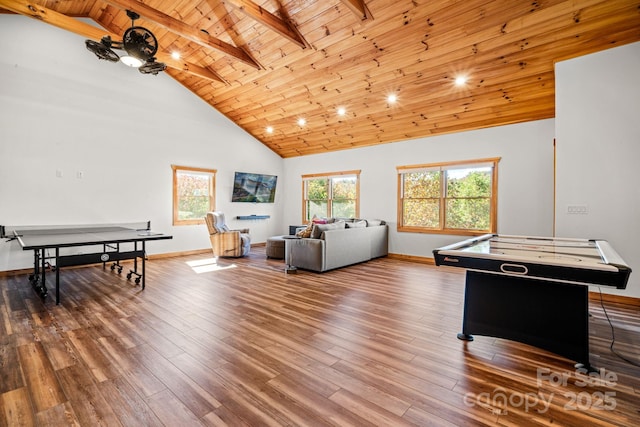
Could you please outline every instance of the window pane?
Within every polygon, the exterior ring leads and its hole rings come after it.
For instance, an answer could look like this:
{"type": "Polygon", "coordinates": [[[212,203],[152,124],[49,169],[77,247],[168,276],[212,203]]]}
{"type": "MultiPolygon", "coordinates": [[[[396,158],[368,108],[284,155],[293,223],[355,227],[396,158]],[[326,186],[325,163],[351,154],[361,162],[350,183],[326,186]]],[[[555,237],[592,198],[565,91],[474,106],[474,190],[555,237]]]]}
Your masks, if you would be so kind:
{"type": "Polygon", "coordinates": [[[197,219],[204,218],[210,207],[210,194],[211,176],[206,174],[191,173],[185,172],[177,172],[178,211],[178,220],[197,219]]]}
{"type": "Polygon", "coordinates": [[[307,191],[306,198],[309,200],[328,200],[328,194],[327,179],[314,179],[306,181],[307,191]]]}
{"type": "Polygon", "coordinates": [[[313,216],[322,217],[358,217],[358,189],[359,175],[353,171],[339,172],[329,173],[323,176],[316,174],[312,177],[303,175],[304,194],[303,207],[303,221],[309,221],[313,216]]]}
{"type": "MultiPolygon", "coordinates": [[[[332,198],[334,201],[339,200],[349,199],[353,200],[356,199],[356,177],[342,177],[338,178],[331,178],[332,188],[332,198]]],[[[334,212],[334,216],[337,216],[334,212]]]]}
{"type": "Polygon", "coordinates": [[[482,168],[470,168],[449,170],[446,172],[447,186],[447,197],[491,197],[491,177],[492,175],[490,166],[482,168]]]}
{"type": "Polygon", "coordinates": [[[435,228],[439,227],[439,199],[403,199],[403,226],[414,227],[422,227],[435,228]]]}
{"type": "Polygon", "coordinates": [[[403,192],[404,198],[431,198],[440,196],[440,171],[432,171],[428,172],[416,172],[403,174],[403,192]]]}
{"type": "Polygon", "coordinates": [[[445,227],[455,229],[485,230],[489,230],[490,226],[490,199],[486,198],[471,198],[469,199],[447,199],[446,204],[446,216],[445,227]]]}
{"type": "Polygon", "coordinates": [[[328,204],[326,200],[308,200],[307,203],[306,210],[307,216],[306,220],[310,220],[315,215],[322,218],[327,216],[328,204]]]}
{"type": "Polygon", "coordinates": [[[333,209],[332,215],[333,217],[350,218],[355,218],[356,206],[355,200],[342,200],[334,200],[332,204],[332,211],[333,209]]]}
{"type": "Polygon", "coordinates": [[[495,214],[497,198],[495,193],[498,158],[488,159],[471,160],[467,162],[450,162],[398,167],[400,184],[399,202],[401,208],[399,220],[399,231],[465,234],[479,234],[496,231],[496,218],[491,215],[495,214]]]}

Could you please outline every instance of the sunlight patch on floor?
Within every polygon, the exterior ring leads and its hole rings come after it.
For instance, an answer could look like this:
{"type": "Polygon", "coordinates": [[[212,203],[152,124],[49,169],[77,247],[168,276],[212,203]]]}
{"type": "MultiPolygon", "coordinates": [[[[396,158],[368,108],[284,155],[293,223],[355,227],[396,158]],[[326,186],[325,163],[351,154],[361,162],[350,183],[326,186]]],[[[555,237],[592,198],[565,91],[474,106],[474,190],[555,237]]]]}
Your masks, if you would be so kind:
{"type": "Polygon", "coordinates": [[[200,274],[204,273],[230,269],[238,267],[236,264],[219,264],[215,258],[207,258],[207,259],[188,261],[187,260],[186,264],[191,267],[196,274],[200,274]]]}

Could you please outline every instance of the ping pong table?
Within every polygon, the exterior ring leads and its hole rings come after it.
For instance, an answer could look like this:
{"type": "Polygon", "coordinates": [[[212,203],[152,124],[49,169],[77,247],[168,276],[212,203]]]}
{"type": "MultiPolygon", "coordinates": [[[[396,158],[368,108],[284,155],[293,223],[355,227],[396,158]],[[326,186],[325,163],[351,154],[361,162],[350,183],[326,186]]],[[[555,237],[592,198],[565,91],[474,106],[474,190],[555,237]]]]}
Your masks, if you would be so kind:
{"type": "Polygon", "coordinates": [[[46,284],[46,271],[48,267],[55,271],[55,282],[56,304],[60,304],[60,269],[64,267],[103,263],[103,268],[112,261],[111,270],[121,273],[123,268],[119,261],[133,260],[133,268],[127,273],[127,279],[134,277],[135,282],[145,289],[145,273],[146,241],[172,239],[173,236],[152,231],[150,221],[145,222],[122,224],[43,226],[0,226],[0,236],[8,241],[16,240],[24,250],[34,251],[33,272],[29,277],[29,281],[42,298],[46,298],[48,291],[46,284]],[[89,252],[80,251],[78,247],[84,247],[89,252]],[[141,268],[138,272],[138,259],[140,259],[141,268]]]}

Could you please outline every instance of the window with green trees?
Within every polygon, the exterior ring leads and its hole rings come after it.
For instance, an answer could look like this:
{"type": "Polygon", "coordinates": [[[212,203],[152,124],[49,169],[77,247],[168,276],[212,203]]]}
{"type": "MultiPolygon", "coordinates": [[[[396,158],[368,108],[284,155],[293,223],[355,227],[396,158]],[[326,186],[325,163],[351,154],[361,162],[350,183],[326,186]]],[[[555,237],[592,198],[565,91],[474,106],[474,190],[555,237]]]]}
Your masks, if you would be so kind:
{"type": "Polygon", "coordinates": [[[207,212],[215,210],[215,170],[189,167],[172,165],[173,173],[173,225],[182,225],[199,224],[204,223],[204,218],[207,212]]]}
{"type": "Polygon", "coordinates": [[[492,232],[496,232],[497,216],[497,166],[500,158],[493,158],[458,162],[405,166],[398,167],[399,205],[398,231],[423,232],[471,235],[492,232]]]}
{"type": "Polygon", "coordinates": [[[303,185],[303,221],[308,222],[315,216],[320,217],[335,217],[354,218],[359,216],[359,180],[360,170],[356,171],[349,171],[307,175],[302,175],[303,185]]]}

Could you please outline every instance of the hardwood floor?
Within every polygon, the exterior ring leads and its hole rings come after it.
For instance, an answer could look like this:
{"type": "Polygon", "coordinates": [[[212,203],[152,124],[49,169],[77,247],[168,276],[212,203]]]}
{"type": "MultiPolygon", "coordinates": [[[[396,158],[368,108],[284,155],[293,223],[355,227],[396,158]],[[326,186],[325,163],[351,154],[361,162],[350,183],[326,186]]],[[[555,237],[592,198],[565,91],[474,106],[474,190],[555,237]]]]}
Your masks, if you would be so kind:
{"type": "MultiPolygon", "coordinates": [[[[249,258],[221,260],[217,269],[208,254],[150,260],[147,265],[147,289],[142,291],[123,277],[97,266],[61,271],[62,303],[56,306],[52,295],[43,303],[27,283],[26,275],[0,277],[0,425],[210,426],[334,426],[587,425],[640,426],[640,370],[610,352],[611,330],[600,304],[591,302],[590,317],[592,362],[601,369],[601,377],[588,380],[568,360],[536,348],[506,340],[477,336],[474,342],[462,342],[455,337],[460,330],[465,275],[461,271],[383,258],[322,274],[301,271],[287,276],[282,261],[265,259],[264,247],[256,247],[249,258]]],[[[616,350],[638,362],[640,358],[640,308],[604,303],[615,328],[616,350]]]]}

